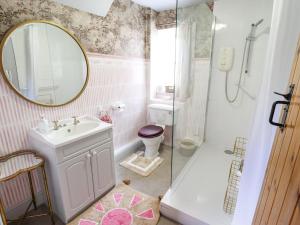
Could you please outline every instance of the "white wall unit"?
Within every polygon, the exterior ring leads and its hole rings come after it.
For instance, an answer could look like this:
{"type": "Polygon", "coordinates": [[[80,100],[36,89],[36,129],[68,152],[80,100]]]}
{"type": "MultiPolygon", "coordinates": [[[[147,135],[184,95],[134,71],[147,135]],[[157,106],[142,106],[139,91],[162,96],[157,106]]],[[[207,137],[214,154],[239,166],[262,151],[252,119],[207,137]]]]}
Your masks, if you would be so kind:
{"type": "Polygon", "coordinates": [[[114,186],[115,184],[114,154],[112,140],[112,129],[110,128],[82,139],[57,148],[47,144],[34,136],[30,137],[31,146],[42,154],[47,160],[46,166],[49,182],[50,193],[55,213],[63,222],[67,223],[73,218],[114,186]]]}

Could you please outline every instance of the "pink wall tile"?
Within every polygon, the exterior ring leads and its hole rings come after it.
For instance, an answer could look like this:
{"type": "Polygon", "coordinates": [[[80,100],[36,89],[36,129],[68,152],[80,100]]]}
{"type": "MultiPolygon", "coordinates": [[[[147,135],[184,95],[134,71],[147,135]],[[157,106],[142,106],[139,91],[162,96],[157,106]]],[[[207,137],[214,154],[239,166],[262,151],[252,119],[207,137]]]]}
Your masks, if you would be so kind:
{"type": "MultiPolygon", "coordinates": [[[[70,117],[74,115],[80,115],[87,114],[97,116],[97,107],[100,105],[105,108],[109,109],[110,105],[116,101],[123,101],[126,105],[126,109],[121,113],[112,113],[114,134],[114,145],[116,149],[136,138],[138,129],[146,123],[147,83],[147,62],[142,59],[137,59],[105,56],[93,54],[89,54],[89,58],[91,70],[89,83],[84,93],[75,101],[63,107],[50,108],[38,106],[30,103],[17,96],[6,84],[0,75],[0,107],[1,111],[0,116],[0,154],[2,155],[22,149],[29,148],[27,133],[30,128],[36,126],[40,114],[44,114],[46,118],[50,120],[61,119],[70,117]]],[[[20,178],[4,186],[0,189],[0,193],[7,208],[13,207],[28,198],[29,194],[28,189],[22,187],[28,187],[27,182],[25,178],[20,178]]],[[[39,183],[36,181],[36,187],[39,191],[39,183]]]]}

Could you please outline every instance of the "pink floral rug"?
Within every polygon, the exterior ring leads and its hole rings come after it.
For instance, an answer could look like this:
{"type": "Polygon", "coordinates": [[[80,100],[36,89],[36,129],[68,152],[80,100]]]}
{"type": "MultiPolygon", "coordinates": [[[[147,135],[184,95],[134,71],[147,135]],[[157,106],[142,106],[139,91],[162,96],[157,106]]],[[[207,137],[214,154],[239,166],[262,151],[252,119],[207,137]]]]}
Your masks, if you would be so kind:
{"type": "Polygon", "coordinates": [[[159,210],[159,204],[160,202],[158,198],[154,198],[133,189],[127,185],[123,184],[119,184],[110,192],[104,197],[72,221],[67,225],[157,225],[160,215],[159,210]]]}

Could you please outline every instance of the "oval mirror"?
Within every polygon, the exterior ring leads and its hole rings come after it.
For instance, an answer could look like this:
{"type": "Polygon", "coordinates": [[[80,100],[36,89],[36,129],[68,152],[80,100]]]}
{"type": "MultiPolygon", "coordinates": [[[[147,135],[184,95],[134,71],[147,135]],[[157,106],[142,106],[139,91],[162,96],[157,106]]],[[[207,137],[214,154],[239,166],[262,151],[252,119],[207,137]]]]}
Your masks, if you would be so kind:
{"type": "Polygon", "coordinates": [[[18,25],[10,29],[6,34],[1,43],[1,71],[5,79],[8,83],[20,96],[33,103],[45,106],[60,106],[69,103],[77,98],[83,91],[86,86],[88,79],[89,69],[87,57],[82,47],[76,38],[68,31],[57,24],[47,21],[29,21],[18,25]]]}

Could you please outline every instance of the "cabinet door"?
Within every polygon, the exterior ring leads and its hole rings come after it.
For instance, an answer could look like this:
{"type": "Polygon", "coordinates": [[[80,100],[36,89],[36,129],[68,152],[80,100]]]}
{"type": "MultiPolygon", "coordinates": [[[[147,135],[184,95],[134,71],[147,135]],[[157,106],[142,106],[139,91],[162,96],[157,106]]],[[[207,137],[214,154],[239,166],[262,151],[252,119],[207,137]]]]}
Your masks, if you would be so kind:
{"type": "Polygon", "coordinates": [[[61,189],[67,219],[73,216],[89,204],[94,200],[93,183],[91,167],[91,153],[86,153],[81,155],[67,161],[61,165],[59,169],[60,171],[60,178],[62,185],[61,189]]]}
{"type": "Polygon", "coordinates": [[[114,156],[112,144],[112,142],[103,145],[92,150],[92,168],[93,174],[94,188],[95,198],[99,197],[108,190],[115,185],[114,156]]]}

